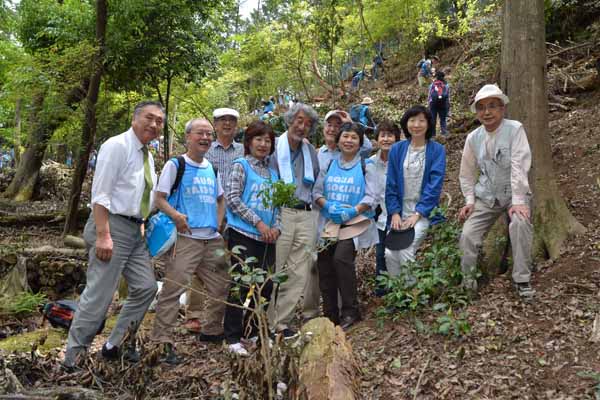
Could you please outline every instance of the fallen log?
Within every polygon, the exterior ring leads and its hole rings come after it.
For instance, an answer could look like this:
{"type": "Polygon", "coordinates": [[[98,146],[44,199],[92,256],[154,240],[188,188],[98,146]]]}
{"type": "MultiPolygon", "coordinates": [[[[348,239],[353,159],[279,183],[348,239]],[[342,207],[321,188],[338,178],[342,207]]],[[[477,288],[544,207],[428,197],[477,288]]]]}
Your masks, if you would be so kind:
{"type": "MultiPolygon", "coordinates": [[[[39,214],[33,213],[28,214],[8,213],[4,212],[0,217],[0,226],[23,226],[41,224],[51,225],[64,223],[65,217],[64,213],[43,213],[39,214]]],[[[80,226],[83,226],[89,215],[89,209],[83,208],[78,211],[78,219],[80,226]]]]}
{"type": "Polygon", "coordinates": [[[53,399],[76,400],[98,400],[106,398],[102,394],[97,391],[80,387],[57,387],[55,388],[41,389],[33,391],[29,391],[17,394],[0,395],[0,400],[48,400],[53,399]]]}
{"type": "Polygon", "coordinates": [[[359,367],[353,355],[351,346],[346,340],[344,332],[339,326],[335,326],[326,318],[317,318],[310,321],[302,327],[302,334],[307,335],[312,334],[312,338],[302,351],[299,364],[300,398],[308,400],[351,400],[359,398],[359,385],[358,381],[359,367]]]}

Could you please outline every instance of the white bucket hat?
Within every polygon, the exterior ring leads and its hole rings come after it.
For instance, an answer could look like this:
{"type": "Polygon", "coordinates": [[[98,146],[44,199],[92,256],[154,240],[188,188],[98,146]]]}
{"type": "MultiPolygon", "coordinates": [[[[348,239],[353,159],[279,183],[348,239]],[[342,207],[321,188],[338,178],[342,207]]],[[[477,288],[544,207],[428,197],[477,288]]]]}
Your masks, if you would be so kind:
{"type": "Polygon", "coordinates": [[[478,91],[472,104],[470,108],[473,113],[476,113],[476,104],[481,100],[487,98],[496,98],[500,99],[503,103],[505,105],[509,103],[509,99],[496,84],[486,84],[478,91]]]}

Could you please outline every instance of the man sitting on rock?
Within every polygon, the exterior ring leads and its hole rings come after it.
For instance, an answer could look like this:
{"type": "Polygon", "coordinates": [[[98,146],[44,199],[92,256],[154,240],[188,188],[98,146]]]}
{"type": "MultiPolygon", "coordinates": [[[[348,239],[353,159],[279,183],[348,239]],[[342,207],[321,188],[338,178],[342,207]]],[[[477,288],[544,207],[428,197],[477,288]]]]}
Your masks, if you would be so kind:
{"type": "Polygon", "coordinates": [[[463,275],[463,287],[477,291],[475,271],[478,254],[482,244],[484,235],[491,227],[502,213],[507,212],[510,219],[509,231],[513,255],[513,268],[512,277],[515,288],[519,296],[524,299],[531,298],[535,292],[530,286],[531,270],[531,253],[533,230],[531,222],[531,211],[529,203],[531,194],[528,179],[528,173],[531,166],[531,153],[525,130],[520,122],[504,118],[505,106],[510,100],[497,86],[489,84],[482,87],[477,94],[471,108],[482,125],[470,133],[466,140],[462,156],[459,178],[462,191],[467,203],[460,211],[458,219],[465,220],[460,240],[460,247],[463,253],[461,262],[463,275]]]}

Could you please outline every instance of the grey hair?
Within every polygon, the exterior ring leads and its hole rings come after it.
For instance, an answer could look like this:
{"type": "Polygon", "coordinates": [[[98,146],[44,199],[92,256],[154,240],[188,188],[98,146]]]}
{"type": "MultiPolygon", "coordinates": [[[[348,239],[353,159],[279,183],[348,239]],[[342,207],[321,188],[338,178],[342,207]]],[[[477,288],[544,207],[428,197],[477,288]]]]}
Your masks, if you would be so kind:
{"type": "Polygon", "coordinates": [[[194,123],[202,121],[207,122],[212,128],[212,125],[208,119],[204,118],[194,118],[190,120],[185,124],[184,132],[186,135],[190,133],[192,128],[193,128],[194,123]]]}
{"type": "Polygon", "coordinates": [[[296,103],[286,112],[283,117],[285,122],[288,127],[292,124],[297,114],[302,111],[310,118],[312,123],[310,131],[308,136],[313,136],[317,130],[319,117],[316,111],[310,106],[303,103],[296,103]]]}
{"type": "Polygon", "coordinates": [[[136,104],[134,108],[133,115],[134,118],[138,116],[145,107],[151,106],[155,106],[159,108],[163,114],[164,116],[165,114],[165,110],[161,102],[157,101],[152,101],[146,100],[148,101],[143,101],[136,104]]]}

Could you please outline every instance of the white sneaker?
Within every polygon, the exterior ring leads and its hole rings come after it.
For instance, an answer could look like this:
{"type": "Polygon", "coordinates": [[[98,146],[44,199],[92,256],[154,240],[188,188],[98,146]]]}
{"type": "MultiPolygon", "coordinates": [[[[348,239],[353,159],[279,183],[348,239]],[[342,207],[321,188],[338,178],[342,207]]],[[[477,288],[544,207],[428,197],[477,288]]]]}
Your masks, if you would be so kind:
{"type": "Polygon", "coordinates": [[[233,353],[239,356],[246,357],[250,355],[249,353],[240,342],[232,344],[228,345],[228,350],[232,353],[233,353]]]}

